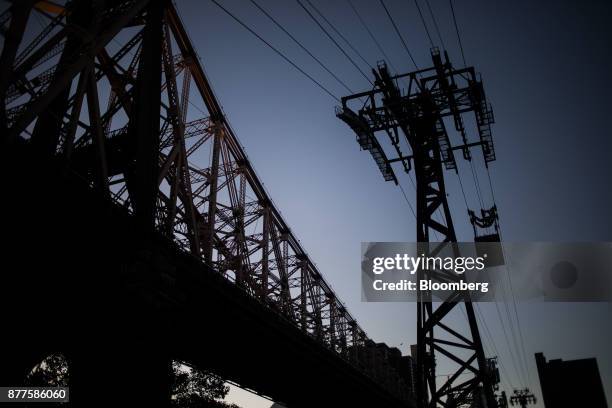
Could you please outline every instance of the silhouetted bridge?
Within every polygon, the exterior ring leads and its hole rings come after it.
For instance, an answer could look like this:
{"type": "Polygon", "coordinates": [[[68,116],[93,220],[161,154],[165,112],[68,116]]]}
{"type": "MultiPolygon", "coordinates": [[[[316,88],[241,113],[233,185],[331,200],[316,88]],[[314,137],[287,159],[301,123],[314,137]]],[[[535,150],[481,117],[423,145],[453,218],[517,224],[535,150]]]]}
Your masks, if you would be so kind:
{"type": "Polygon", "coordinates": [[[5,346],[0,384],[18,384],[30,367],[48,352],[64,351],[70,362],[71,398],[76,405],[107,404],[162,406],[168,403],[169,361],[178,358],[294,407],[333,406],[411,407],[410,359],[369,339],[333,292],[270,200],[225,118],[173,6],[169,1],[75,1],[64,7],[39,1],[17,1],[0,17],[4,38],[1,60],[2,185],[4,190],[2,301],[5,346]],[[47,25],[36,34],[26,24],[31,13],[43,15],[47,25]],[[191,105],[206,107],[209,116],[196,117],[191,105]]]}

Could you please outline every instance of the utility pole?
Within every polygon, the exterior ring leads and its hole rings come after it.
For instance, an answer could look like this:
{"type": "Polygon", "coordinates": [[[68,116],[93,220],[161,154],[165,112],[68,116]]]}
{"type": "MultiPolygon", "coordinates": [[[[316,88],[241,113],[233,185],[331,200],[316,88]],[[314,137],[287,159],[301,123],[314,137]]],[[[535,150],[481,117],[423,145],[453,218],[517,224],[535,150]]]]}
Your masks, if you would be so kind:
{"type": "Polygon", "coordinates": [[[511,405],[520,405],[521,408],[526,408],[530,404],[535,404],[537,401],[536,397],[532,394],[528,388],[514,390],[514,395],[510,399],[511,405]]]}
{"type": "MultiPolygon", "coordinates": [[[[482,83],[472,67],[454,69],[445,52],[444,59],[437,48],[432,48],[433,66],[404,74],[392,76],[383,62],[373,71],[375,82],[373,89],[341,98],[342,106],[337,108],[336,115],[352,128],[362,149],[369,151],[386,181],[398,182],[391,164],[401,163],[405,172],[414,171],[416,180],[417,224],[416,238],[419,243],[430,243],[433,235],[440,244],[426,245],[433,253],[457,239],[445,189],[444,169],[458,171],[454,153],[460,150],[464,159],[470,161],[472,157],[471,149],[477,147],[482,149],[485,165],[494,160],[495,156],[490,126],[493,121],[492,110],[486,99],[482,83]],[[478,140],[470,140],[463,118],[470,111],[473,115],[478,140]],[[460,144],[452,145],[445,123],[450,122],[462,139],[460,144]],[[406,143],[400,141],[402,134],[412,154],[402,152],[406,143]],[[399,89],[400,80],[407,83],[408,89],[399,89]],[[395,157],[389,158],[386,151],[392,151],[395,157]]],[[[494,389],[496,375],[485,357],[473,307],[469,295],[464,292],[454,292],[443,302],[434,308],[430,292],[419,289],[417,293],[417,386],[416,395],[418,408],[449,406],[457,407],[474,401],[489,408],[497,406],[494,389]],[[448,315],[455,307],[464,308],[469,327],[467,336],[450,327],[448,315]],[[456,368],[443,384],[436,384],[436,358],[443,358],[456,368]],[[459,382],[458,378],[464,379],[471,374],[470,380],[459,382]],[[436,335],[444,332],[446,339],[436,335]]],[[[496,212],[494,208],[481,210],[482,215],[492,215],[486,219],[469,216],[476,234],[475,241],[499,241],[496,212]],[[479,235],[480,230],[493,227],[495,232],[487,235],[479,235]]],[[[440,280],[439,272],[419,270],[417,279],[440,280]]]]}
{"type": "Polygon", "coordinates": [[[505,391],[502,391],[500,396],[498,398],[498,402],[497,400],[498,406],[498,408],[507,408],[508,406],[508,399],[505,391]]]}

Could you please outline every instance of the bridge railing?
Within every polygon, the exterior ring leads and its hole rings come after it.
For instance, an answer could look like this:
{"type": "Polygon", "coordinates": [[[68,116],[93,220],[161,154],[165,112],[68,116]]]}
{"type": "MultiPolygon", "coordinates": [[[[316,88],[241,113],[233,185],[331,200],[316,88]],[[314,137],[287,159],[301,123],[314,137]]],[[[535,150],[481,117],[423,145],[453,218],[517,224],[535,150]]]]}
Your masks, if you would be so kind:
{"type": "Polygon", "coordinates": [[[12,8],[15,14],[1,21],[23,35],[7,37],[2,52],[3,62],[13,69],[0,80],[0,89],[5,102],[1,114],[8,144],[22,138],[38,149],[63,160],[68,167],[129,211],[143,224],[173,239],[184,250],[198,257],[243,290],[290,321],[304,332],[398,395],[405,397],[407,388],[397,369],[382,356],[373,364],[371,341],[334,292],[289,227],[267,193],[221,109],[190,40],[172,4],[142,0],[112,2],[102,10],[97,2],[77,1],[68,3],[72,8],[53,15],[36,9],[35,2],[24,2],[12,8]],[[29,13],[41,13],[47,24],[38,34],[24,36],[29,13]]]}

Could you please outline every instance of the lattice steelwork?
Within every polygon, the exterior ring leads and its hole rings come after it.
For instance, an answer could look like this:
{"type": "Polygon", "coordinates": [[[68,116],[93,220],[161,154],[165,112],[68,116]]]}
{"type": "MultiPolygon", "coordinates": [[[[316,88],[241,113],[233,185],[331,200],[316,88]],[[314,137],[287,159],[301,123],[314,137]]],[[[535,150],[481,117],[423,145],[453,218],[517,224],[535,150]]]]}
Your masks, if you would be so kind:
{"type": "MultiPolygon", "coordinates": [[[[371,153],[385,180],[398,183],[392,167],[392,163],[401,163],[406,172],[414,170],[416,181],[416,238],[419,243],[441,242],[423,246],[423,251],[434,255],[457,240],[445,187],[444,169],[458,171],[454,151],[461,151],[465,160],[471,160],[471,148],[478,147],[482,149],[485,165],[496,159],[490,127],[493,122],[492,110],[485,96],[483,85],[472,67],[454,69],[446,54],[444,61],[438,49],[433,48],[431,67],[399,75],[391,75],[385,63],[380,63],[377,70],[373,70],[375,81],[371,90],[343,97],[341,106],[335,112],[356,134],[359,145],[371,153]],[[468,118],[468,113],[472,113],[478,141],[469,141],[464,120],[468,118]],[[444,118],[453,124],[461,143],[454,145],[450,141],[444,118]],[[394,156],[389,159],[378,141],[382,139],[394,156]],[[408,84],[406,88],[400,88],[402,83],[408,84]]],[[[493,390],[496,370],[492,368],[485,357],[473,306],[468,292],[455,291],[436,306],[432,300],[431,291],[417,289],[417,347],[416,384],[417,406],[421,408],[471,406],[496,407],[493,390]],[[468,323],[468,330],[465,334],[448,316],[452,311],[463,307],[468,323]],[[440,382],[436,374],[436,367],[441,359],[451,368],[447,381],[440,382]]],[[[486,212],[487,219],[479,224],[472,218],[474,229],[495,226],[495,233],[480,238],[480,241],[499,241],[495,213],[492,209],[486,212]]],[[[417,280],[457,281],[461,278],[455,274],[419,269],[417,280]]]]}
{"type": "Polygon", "coordinates": [[[61,6],[52,3],[29,1],[15,2],[1,17],[3,36],[0,118],[4,143],[29,143],[40,151],[64,160],[67,168],[83,177],[95,188],[129,210],[143,228],[157,231],[171,237],[186,251],[199,257],[244,290],[290,320],[304,332],[372,376],[396,394],[408,395],[407,387],[391,367],[381,372],[357,357],[368,341],[367,336],[337,297],[302,247],[269,198],[220,108],[179,17],[170,1],[133,0],[129,1],[73,1],[61,6]],[[45,20],[43,29],[34,33],[32,18],[45,20]]]}

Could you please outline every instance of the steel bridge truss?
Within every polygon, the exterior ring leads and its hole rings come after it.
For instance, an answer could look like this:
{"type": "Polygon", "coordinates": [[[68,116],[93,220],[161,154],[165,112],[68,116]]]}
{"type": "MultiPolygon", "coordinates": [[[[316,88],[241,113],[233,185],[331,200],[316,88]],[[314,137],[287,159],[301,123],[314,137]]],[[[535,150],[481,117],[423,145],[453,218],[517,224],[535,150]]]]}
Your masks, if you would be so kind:
{"type": "MultiPolygon", "coordinates": [[[[485,165],[496,159],[490,128],[493,118],[492,110],[486,99],[482,84],[472,68],[454,69],[446,55],[445,61],[435,47],[432,51],[433,67],[391,77],[384,63],[379,63],[378,69],[373,71],[375,81],[373,90],[342,97],[342,106],[336,109],[337,116],[351,127],[361,148],[370,152],[385,180],[399,184],[392,165],[400,162],[405,172],[414,170],[416,179],[417,219],[417,241],[424,244],[423,250],[432,256],[451,245],[456,255],[457,248],[451,244],[457,241],[444,184],[444,168],[457,171],[454,151],[461,151],[465,160],[471,160],[471,149],[478,146],[482,149],[485,165]],[[468,112],[473,113],[478,139],[474,141],[469,140],[464,118],[468,112]],[[456,145],[452,145],[444,120],[448,117],[462,141],[456,145]],[[441,243],[429,245],[433,233],[441,243]],[[400,83],[408,85],[400,91],[400,83]],[[404,153],[406,145],[411,155],[404,153]]],[[[466,292],[455,291],[443,302],[434,307],[430,292],[419,290],[417,310],[417,407],[458,407],[480,400],[489,407],[496,407],[493,392],[495,369],[485,357],[472,304],[466,292]],[[464,308],[469,326],[467,331],[450,327],[448,317],[451,311],[464,308]],[[439,385],[436,380],[436,360],[441,358],[453,368],[447,380],[439,385]]],[[[419,270],[417,278],[449,282],[460,278],[455,274],[439,271],[419,270]]]]}
{"type": "Polygon", "coordinates": [[[95,188],[131,212],[141,227],[171,237],[184,250],[198,257],[257,299],[291,321],[305,333],[397,393],[407,396],[404,382],[390,367],[382,374],[358,358],[358,351],[371,341],[334,293],[269,198],[223,113],[175,9],[170,1],[72,1],[62,8],[50,3],[30,1],[15,1],[0,17],[3,36],[0,117],[4,145],[27,142],[38,151],[56,157],[95,188]],[[39,33],[30,34],[28,21],[35,15],[46,23],[39,33]]]}

